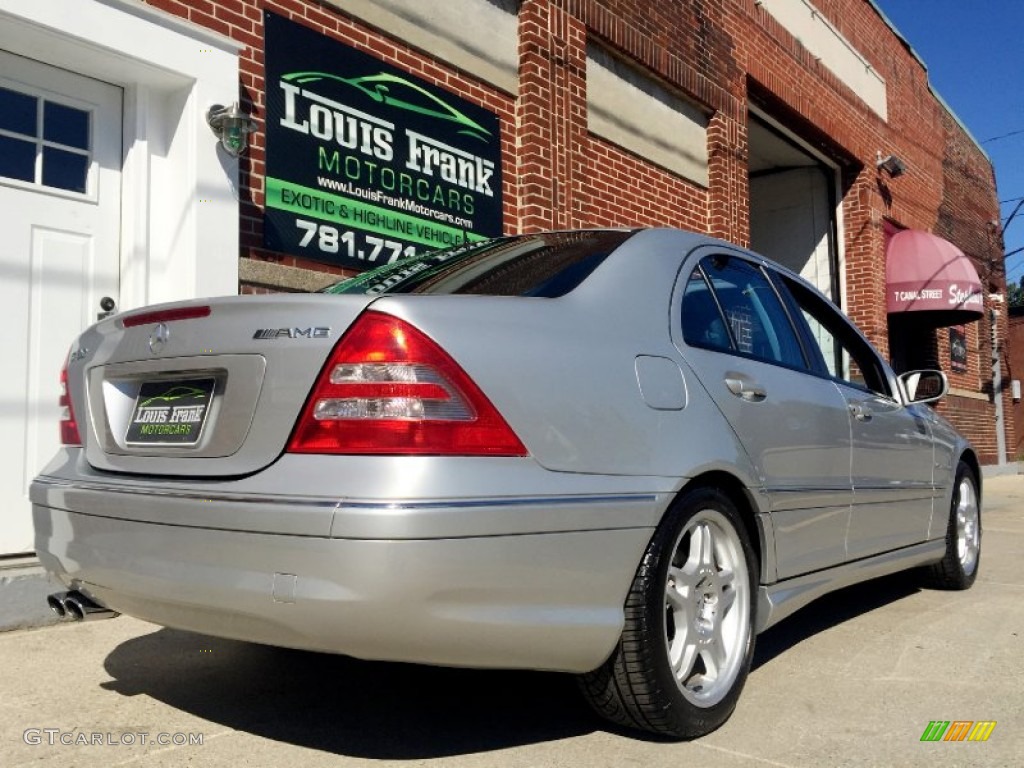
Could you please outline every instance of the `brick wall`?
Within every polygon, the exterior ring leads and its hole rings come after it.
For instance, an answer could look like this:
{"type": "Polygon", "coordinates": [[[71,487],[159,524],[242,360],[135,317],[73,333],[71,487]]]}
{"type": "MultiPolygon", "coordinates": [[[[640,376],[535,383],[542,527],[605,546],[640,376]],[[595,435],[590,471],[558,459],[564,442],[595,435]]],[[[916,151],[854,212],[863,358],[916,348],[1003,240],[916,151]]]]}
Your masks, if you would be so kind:
{"type": "Polygon", "coordinates": [[[585,169],[585,152],[587,109],[585,93],[586,65],[586,30],[581,21],[545,0],[524,0],[520,10],[520,73],[517,121],[519,145],[518,160],[518,174],[521,211],[517,229],[523,231],[572,228],[583,224],[587,195],[585,169]]]}
{"type": "MultiPolygon", "coordinates": [[[[1015,379],[1021,381],[1024,387],[1024,308],[1015,308],[1008,311],[1008,332],[1005,357],[1009,372],[1009,380],[1015,379]]],[[[1011,392],[1011,406],[1010,411],[1014,428],[1013,441],[1008,440],[1008,453],[1011,459],[1024,460],[1024,401],[1013,402],[1011,392]]]]}
{"type": "MultiPolygon", "coordinates": [[[[880,118],[754,0],[523,0],[519,9],[519,91],[507,94],[317,0],[145,0],[151,5],[229,36],[246,46],[241,55],[240,99],[259,121],[264,116],[263,10],[275,11],[498,113],[501,123],[504,229],[508,232],[596,225],[672,225],[706,232],[744,245],[749,242],[749,209],[747,107],[752,103],[838,166],[846,311],[885,354],[888,349],[885,298],[884,221],[929,230],[958,244],[973,259],[988,293],[1005,293],[1001,242],[984,224],[999,217],[992,169],[988,159],[930,91],[925,69],[866,0],[816,0],[816,6],[886,81],[889,119],[880,118]],[[700,105],[708,113],[709,186],[703,188],[587,132],[586,64],[588,38],[604,46],[660,84],[700,105]],[[875,170],[876,153],[900,155],[908,171],[895,180],[875,170]]],[[[994,412],[991,390],[988,320],[969,326],[970,370],[951,377],[956,388],[977,397],[951,397],[940,407],[976,442],[988,461],[995,461],[994,412]]],[[[265,149],[261,130],[241,162],[241,257],[328,272],[342,270],[263,250],[262,216],[265,149]]],[[[940,330],[936,339],[939,360],[948,360],[948,335],[940,330]]],[[[240,287],[243,292],[283,289],[250,281],[240,287]]],[[[1006,314],[998,320],[998,338],[1007,338],[1006,314]]]]}

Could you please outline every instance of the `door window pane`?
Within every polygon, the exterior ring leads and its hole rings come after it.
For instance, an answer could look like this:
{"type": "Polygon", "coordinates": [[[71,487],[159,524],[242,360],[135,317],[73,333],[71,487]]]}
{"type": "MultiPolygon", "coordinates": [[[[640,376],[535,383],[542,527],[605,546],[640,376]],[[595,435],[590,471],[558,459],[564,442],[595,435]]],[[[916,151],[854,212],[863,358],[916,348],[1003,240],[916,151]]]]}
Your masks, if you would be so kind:
{"type": "Polygon", "coordinates": [[[30,182],[34,181],[34,173],[36,146],[34,142],[25,141],[0,135],[0,176],[30,182]]]}
{"type": "MultiPolygon", "coordinates": [[[[787,313],[772,285],[758,267],[741,259],[723,256],[703,258],[699,268],[707,280],[704,290],[710,284],[721,310],[718,314],[719,320],[724,315],[733,350],[741,354],[801,369],[807,366],[798,338],[787,313]]],[[[700,307],[704,300],[700,283],[691,276],[683,302],[684,338],[689,344],[693,338],[697,346],[716,346],[717,344],[698,340],[696,334],[701,331],[696,324],[688,331],[686,324],[694,321],[695,316],[706,314],[700,307]],[[691,301],[698,305],[695,311],[686,306],[691,301]]]]}
{"type": "Polygon", "coordinates": [[[89,171],[91,164],[91,111],[41,99],[37,96],[0,86],[0,177],[82,194],[87,192],[89,171]],[[37,112],[42,101],[42,120],[37,112]]]}
{"type": "Polygon", "coordinates": [[[85,150],[89,150],[89,112],[48,101],[44,103],[44,129],[43,138],[47,141],[85,150]]]}
{"type": "Polygon", "coordinates": [[[712,293],[699,268],[693,271],[685,289],[682,307],[682,322],[684,341],[693,346],[729,351],[734,349],[731,337],[724,318],[712,293]]]}
{"type": "Polygon", "coordinates": [[[37,97],[0,87],[0,129],[35,137],[37,133],[37,97]]]}
{"type": "Polygon", "coordinates": [[[799,307],[808,329],[821,354],[821,361],[830,376],[853,386],[890,397],[892,394],[884,368],[876,351],[864,340],[847,319],[838,312],[830,303],[801,284],[787,278],[782,278],[785,288],[799,307]]]}
{"type": "Polygon", "coordinates": [[[50,147],[44,147],[43,154],[43,176],[42,183],[46,186],[82,193],[86,192],[86,184],[89,162],[88,156],[50,147]]]}

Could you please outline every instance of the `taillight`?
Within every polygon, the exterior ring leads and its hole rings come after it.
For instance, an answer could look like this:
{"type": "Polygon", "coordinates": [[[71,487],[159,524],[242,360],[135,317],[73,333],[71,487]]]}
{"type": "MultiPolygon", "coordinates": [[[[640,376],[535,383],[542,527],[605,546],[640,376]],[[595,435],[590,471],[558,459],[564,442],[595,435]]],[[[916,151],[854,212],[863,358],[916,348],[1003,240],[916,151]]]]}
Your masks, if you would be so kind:
{"type": "Polygon", "coordinates": [[[287,448],[294,453],[525,456],[526,449],[492,404],[459,365],[431,339],[403,319],[370,310],[362,315],[337,344],[313,388],[287,448]]]}
{"type": "Polygon", "coordinates": [[[68,386],[68,358],[66,358],[60,374],[60,382],[61,392],[59,397],[60,417],[60,437],[62,445],[80,446],[82,443],[72,404],[68,386]]]}

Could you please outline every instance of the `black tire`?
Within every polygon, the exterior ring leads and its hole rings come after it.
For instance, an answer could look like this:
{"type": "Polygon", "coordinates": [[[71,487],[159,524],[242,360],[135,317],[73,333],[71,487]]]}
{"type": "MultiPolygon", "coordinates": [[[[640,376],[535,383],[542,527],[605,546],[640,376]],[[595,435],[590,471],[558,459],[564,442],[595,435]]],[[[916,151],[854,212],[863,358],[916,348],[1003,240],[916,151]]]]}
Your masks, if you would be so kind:
{"type": "Polygon", "coordinates": [[[957,468],[945,538],[946,546],[943,559],[926,570],[926,580],[929,586],[949,590],[965,590],[972,586],[977,576],[981,553],[981,508],[976,475],[969,465],[961,460],[957,468]]]}
{"type": "Polygon", "coordinates": [[[696,738],[715,730],[726,721],[734,709],[747,676],[754,649],[754,622],[757,573],[756,560],[745,525],[732,501],[715,488],[698,488],[680,496],[656,531],[639,566],[625,604],[625,626],[617,648],[601,667],[578,678],[585,697],[598,714],[617,724],[675,738],[696,738]],[[679,674],[673,670],[673,658],[679,674]]]}

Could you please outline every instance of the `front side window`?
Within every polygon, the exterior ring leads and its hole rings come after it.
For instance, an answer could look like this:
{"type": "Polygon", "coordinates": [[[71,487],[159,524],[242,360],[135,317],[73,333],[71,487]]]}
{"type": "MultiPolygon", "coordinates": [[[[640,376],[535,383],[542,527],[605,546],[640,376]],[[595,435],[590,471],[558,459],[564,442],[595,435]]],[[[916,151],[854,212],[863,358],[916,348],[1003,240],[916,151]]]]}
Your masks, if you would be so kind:
{"type": "Polygon", "coordinates": [[[815,355],[821,357],[815,362],[831,377],[860,389],[864,389],[888,397],[892,394],[885,371],[876,352],[829,303],[801,284],[788,278],[782,278],[784,286],[797,306],[807,326],[815,355]]]}
{"type": "Polygon", "coordinates": [[[689,345],[734,353],[801,369],[807,366],[799,340],[787,313],[774,288],[760,268],[744,260],[726,256],[705,257],[691,274],[686,286],[682,302],[682,321],[684,341],[689,345]]]}

